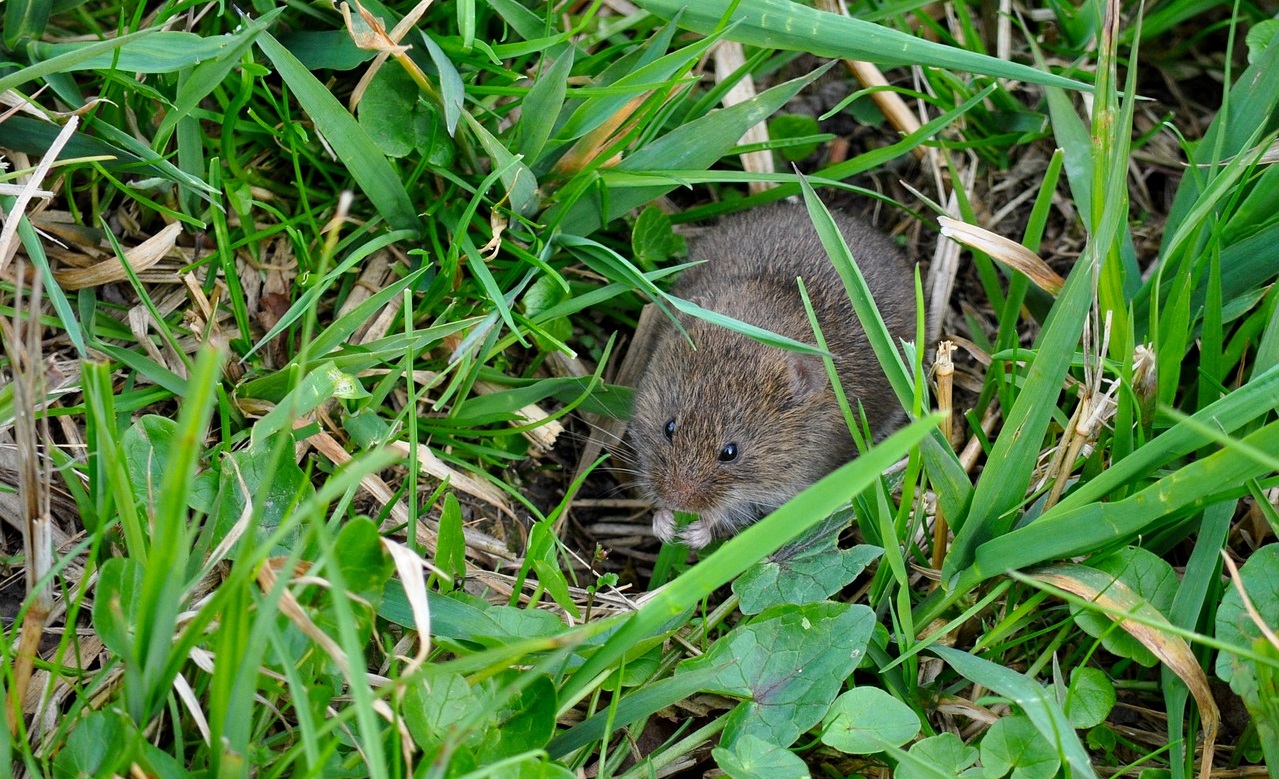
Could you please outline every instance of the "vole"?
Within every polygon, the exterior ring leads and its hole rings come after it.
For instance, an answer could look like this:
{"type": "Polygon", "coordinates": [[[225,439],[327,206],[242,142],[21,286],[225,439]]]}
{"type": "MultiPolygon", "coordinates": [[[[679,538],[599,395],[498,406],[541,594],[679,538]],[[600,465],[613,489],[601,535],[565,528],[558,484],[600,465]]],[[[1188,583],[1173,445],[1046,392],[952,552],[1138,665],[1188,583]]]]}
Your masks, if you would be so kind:
{"type": "MultiPolygon", "coordinates": [[[[727,329],[692,317],[680,317],[695,349],[668,319],[662,323],[635,395],[629,433],[635,451],[639,487],[654,502],[653,532],[665,542],[676,539],[674,511],[700,514],[678,537],[694,550],[742,530],[857,454],[821,358],[762,344],[727,329]]],[[[802,204],[781,204],[728,216],[691,244],[689,259],[706,261],[685,271],[671,292],[715,311],[809,344],[815,341],[795,280],[802,277],[842,385],[855,412],[860,401],[877,439],[904,420],[904,412],[872,351],[843,284],[802,204]]],[[[891,240],[864,222],[836,212],[835,219],[895,341],[913,337],[915,318],[914,275],[907,257],[891,240]]]]}

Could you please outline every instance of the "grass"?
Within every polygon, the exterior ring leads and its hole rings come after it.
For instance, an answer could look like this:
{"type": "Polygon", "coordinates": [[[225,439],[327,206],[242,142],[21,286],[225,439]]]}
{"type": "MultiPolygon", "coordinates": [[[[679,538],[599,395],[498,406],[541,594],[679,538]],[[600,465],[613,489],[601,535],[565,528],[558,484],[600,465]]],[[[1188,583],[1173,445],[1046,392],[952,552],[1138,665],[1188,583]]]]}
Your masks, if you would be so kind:
{"type": "Polygon", "coordinates": [[[1279,229],[1272,150],[1279,134],[1279,49],[1274,21],[1250,2],[1048,3],[998,22],[976,3],[857,5],[848,19],[779,0],[614,3],[381,5],[219,5],[9,0],[4,9],[0,90],[15,108],[1,120],[0,336],[0,507],[2,764],[18,775],[570,777],[652,775],[982,777],[1262,775],[1279,763],[1276,531],[1279,229]],[[684,253],[677,226],[789,196],[802,196],[912,424],[699,560],[656,543],[587,438],[627,412],[630,391],[617,374],[646,301],[781,344],[785,340],[666,293],[684,253]],[[917,282],[942,332],[962,347],[934,385],[931,350],[891,342],[826,209],[867,205],[846,190],[877,196],[881,217],[936,274],[957,246],[934,234],[932,210],[1016,241],[1025,249],[974,239],[955,276],[917,282]],[[791,135],[742,146],[745,130],[827,89],[832,116],[862,119],[850,145],[835,125],[790,118],[791,135]],[[890,85],[862,90],[798,53],[879,62],[890,85]],[[798,157],[798,171],[744,169],[738,152],[763,149],[798,157]],[[891,129],[871,100],[900,94],[920,124],[891,129]],[[743,63],[712,79],[707,59],[728,58],[728,40],[744,44],[743,63]],[[758,96],[721,108],[731,86],[758,81],[758,96]]]}

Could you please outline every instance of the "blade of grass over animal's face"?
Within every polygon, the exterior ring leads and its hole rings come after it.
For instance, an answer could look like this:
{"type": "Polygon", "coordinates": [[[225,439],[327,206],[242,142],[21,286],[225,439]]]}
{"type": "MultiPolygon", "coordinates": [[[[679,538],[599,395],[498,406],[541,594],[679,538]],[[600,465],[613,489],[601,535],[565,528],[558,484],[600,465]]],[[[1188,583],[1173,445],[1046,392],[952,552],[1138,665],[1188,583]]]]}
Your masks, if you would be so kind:
{"type": "MultiPolygon", "coordinates": [[[[979,580],[1046,561],[1062,559],[1122,544],[1164,525],[1172,518],[1177,518],[1230,494],[1241,496],[1247,494],[1246,481],[1273,473],[1266,463],[1261,463],[1246,449],[1229,447],[1181,468],[1125,499],[1111,503],[1089,503],[1070,510],[1060,510],[1062,503],[1027,526],[987,542],[977,548],[972,571],[973,578],[979,580]]],[[[1241,443],[1253,451],[1275,451],[1279,444],[1279,422],[1273,422],[1242,439],[1241,443]]]]}
{"type": "Polygon", "coordinates": [[[279,74],[342,162],[381,215],[393,228],[417,231],[420,227],[416,211],[403,183],[390,163],[364,129],[327,88],[269,33],[263,32],[256,40],[257,45],[271,61],[279,74]]]}
{"type": "MultiPolygon", "coordinates": [[[[629,155],[616,166],[616,170],[640,173],[657,173],[690,169],[704,170],[712,165],[737,144],[747,130],[772,115],[804,87],[816,80],[827,68],[820,68],[809,75],[786,82],[763,92],[751,99],[685,124],[629,155]]],[[[618,216],[674,189],[678,183],[673,181],[667,184],[651,187],[631,187],[609,191],[607,206],[592,195],[583,196],[562,213],[558,207],[551,209],[545,220],[548,224],[559,223],[564,233],[587,235],[618,216]]]]}
{"type": "Polygon", "coordinates": [[[1013,701],[1031,720],[1041,735],[1061,753],[1074,776],[1097,779],[1089,757],[1060,705],[1045,688],[1033,680],[1007,667],[953,648],[935,645],[931,650],[964,677],[1013,701]]]}
{"type": "Polygon", "coordinates": [[[616,664],[636,642],[647,639],[710,593],[827,516],[878,479],[884,470],[903,456],[937,426],[939,417],[932,415],[920,419],[894,434],[863,456],[837,469],[771,514],[727,541],[719,549],[663,588],[637,612],[582,666],[568,679],[561,694],[561,701],[574,702],[616,664]]]}
{"type": "MultiPolygon", "coordinates": [[[[862,20],[817,10],[789,0],[741,0],[728,18],[733,27],[726,33],[726,37],[749,45],[808,52],[824,57],[871,61],[883,65],[923,65],[947,68],[1053,86],[1089,91],[1090,85],[1045,71],[915,37],[899,31],[862,20]]],[[[680,26],[706,35],[717,29],[734,3],[730,0],[702,0],[694,4],[683,0],[636,0],[636,5],[666,19],[681,13],[680,26]]]]}

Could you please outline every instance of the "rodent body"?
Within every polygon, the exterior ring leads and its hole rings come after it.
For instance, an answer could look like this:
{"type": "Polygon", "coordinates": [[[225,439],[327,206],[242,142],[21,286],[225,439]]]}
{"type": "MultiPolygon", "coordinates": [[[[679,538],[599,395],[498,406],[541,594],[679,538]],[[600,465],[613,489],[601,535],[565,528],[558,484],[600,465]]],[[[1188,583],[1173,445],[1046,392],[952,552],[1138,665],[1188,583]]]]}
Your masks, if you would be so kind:
{"type": "MultiPolygon", "coordinates": [[[[727,329],[690,317],[680,319],[696,348],[668,321],[663,322],[635,396],[630,434],[637,459],[640,486],[655,503],[654,533],[667,542],[676,537],[675,510],[700,514],[679,536],[692,549],[737,533],[857,454],[821,358],[765,345],[727,329]]],[[[904,420],[904,413],[870,347],[836,269],[831,264],[804,206],[784,204],[728,216],[691,245],[690,259],[707,261],[684,272],[672,292],[701,306],[808,344],[815,342],[795,278],[802,277],[846,395],[855,411],[859,400],[877,438],[904,420]]],[[[835,219],[894,339],[909,339],[915,331],[914,275],[905,254],[884,235],[849,216],[835,213],[835,219]]]]}

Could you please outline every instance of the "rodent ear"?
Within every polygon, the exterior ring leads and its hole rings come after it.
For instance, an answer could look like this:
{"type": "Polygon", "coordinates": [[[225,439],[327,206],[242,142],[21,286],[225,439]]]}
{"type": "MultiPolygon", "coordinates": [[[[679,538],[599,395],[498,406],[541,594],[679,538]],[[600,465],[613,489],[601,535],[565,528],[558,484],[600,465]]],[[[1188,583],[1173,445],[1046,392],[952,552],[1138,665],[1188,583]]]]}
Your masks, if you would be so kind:
{"type": "Polygon", "coordinates": [[[788,355],[792,393],[797,401],[804,401],[823,391],[828,383],[828,378],[823,360],[814,355],[791,352],[788,355]]]}

